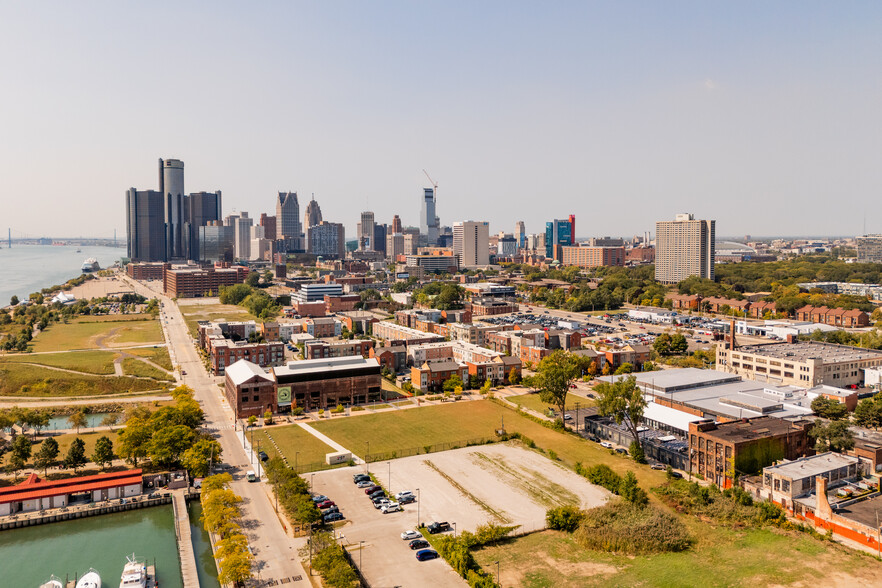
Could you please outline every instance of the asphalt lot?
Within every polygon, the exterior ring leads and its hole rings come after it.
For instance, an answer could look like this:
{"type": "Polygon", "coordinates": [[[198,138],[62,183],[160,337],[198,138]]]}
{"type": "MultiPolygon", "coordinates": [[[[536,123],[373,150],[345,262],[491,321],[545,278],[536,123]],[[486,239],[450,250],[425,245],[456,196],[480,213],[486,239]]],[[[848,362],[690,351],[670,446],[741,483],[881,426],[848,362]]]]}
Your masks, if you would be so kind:
{"type": "Polygon", "coordinates": [[[576,503],[585,508],[600,505],[608,499],[609,493],[537,453],[514,445],[499,444],[473,447],[370,464],[370,470],[386,488],[390,486],[392,494],[408,489],[418,495],[418,502],[404,505],[404,511],[384,515],[373,507],[363,491],[352,483],[352,474],[365,470],[362,466],[319,472],[309,475],[314,485],[314,492],[326,495],[337,504],[348,521],[336,529],[350,550],[372,586],[462,586],[466,584],[442,559],[419,563],[400,533],[417,528],[418,518],[424,525],[434,521],[456,523],[456,532],[473,531],[480,525],[490,522],[508,525],[521,525],[522,531],[543,528],[546,509],[564,503],[576,503]]]}

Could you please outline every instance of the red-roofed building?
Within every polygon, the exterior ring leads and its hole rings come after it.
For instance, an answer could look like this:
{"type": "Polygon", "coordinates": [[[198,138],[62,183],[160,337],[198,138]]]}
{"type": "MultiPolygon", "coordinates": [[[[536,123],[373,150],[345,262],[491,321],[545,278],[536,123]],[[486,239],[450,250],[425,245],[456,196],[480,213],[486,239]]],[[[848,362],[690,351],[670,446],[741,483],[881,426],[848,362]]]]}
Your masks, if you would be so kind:
{"type": "Polygon", "coordinates": [[[137,496],[142,493],[143,481],[141,469],[135,469],[53,481],[43,480],[33,473],[23,482],[15,486],[0,489],[0,516],[64,507],[73,502],[99,501],[137,496]]]}

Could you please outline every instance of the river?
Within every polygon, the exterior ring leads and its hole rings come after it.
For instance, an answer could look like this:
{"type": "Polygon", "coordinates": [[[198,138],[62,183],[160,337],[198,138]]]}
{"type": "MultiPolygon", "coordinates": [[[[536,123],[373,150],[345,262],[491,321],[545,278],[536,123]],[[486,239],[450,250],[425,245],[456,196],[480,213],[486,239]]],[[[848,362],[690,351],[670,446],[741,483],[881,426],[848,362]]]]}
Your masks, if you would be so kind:
{"type": "Polygon", "coordinates": [[[11,249],[4,246],[0,251],[0,306],[5,306],[13,295],[18,296],[22,301],[32,293],[53,285],[58,285],[81,275],[81,266],[87,258],[94,257],[102,268],[107,268],[126,255],[126,248],[89,246],[14,245],[11,249]]]}

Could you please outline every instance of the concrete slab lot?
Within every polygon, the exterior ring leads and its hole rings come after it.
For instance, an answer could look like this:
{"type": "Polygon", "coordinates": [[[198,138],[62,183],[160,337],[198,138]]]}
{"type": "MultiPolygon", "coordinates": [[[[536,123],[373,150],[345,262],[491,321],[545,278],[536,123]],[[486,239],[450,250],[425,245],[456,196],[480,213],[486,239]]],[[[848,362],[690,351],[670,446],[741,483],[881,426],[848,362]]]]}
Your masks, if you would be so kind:
{"type": "Polygon", "coordinates": [[[417,527],[418,522],[446,521],[456,524],[456,531],[474,531],[479,525],[491,522],[507,525],[518,525],[529,531],[543,528],[546,510],[551,507],[568,504],[589,508],[603,504],[611,494],[604,489],[596,486],[544,456],[515,444],[497,444],[473,447],[370,464],[370,470],[392,494],[408,489],[419,495],[419,502],[406,505],[403,512],[382,514],[352,482],[353,473],[364,470],[364,466],[306,474],[307,479],[312,479],[315,493],[325,494],[338,504],[348,521],[337,530],[343,534],[355,561],[371,585],[411,587],[436,586],[465,586],[465,582],[442,560],[419,562],[399,533],[417,527]]]}

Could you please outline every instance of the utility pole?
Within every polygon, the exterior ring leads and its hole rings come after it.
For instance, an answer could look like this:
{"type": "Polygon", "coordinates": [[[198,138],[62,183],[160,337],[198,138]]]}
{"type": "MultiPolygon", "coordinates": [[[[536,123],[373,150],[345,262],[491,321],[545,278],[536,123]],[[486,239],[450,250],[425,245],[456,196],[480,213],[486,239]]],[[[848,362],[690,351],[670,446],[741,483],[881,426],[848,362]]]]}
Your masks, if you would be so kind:
{"type": "Polygon", "coordinates": [[[580,403],[581,402],[577,401],[575,402],[576,416],[575,429],[578,434],[579,428],[579,415],[580,403]]]}

